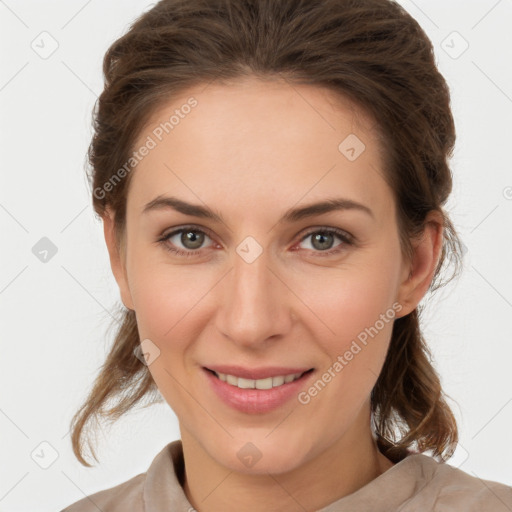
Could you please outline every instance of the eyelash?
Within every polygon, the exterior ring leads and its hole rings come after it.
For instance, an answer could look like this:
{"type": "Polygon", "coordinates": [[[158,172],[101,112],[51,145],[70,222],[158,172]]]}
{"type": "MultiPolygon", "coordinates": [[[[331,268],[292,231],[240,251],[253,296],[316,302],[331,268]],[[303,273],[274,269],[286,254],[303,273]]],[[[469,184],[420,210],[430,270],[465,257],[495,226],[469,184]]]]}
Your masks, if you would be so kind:
{"type": "MultiPolygon", "coordinates": [[[[305,234],[298,242],[302,242],[312,234],[335,234],[343,243],[338,245],[337,248],[324,251],[317,250],[312,252],[318,253],[318,256],[323,257],[330,256],[341,252],[345,250],[345,246],[354,246],[355,238],[339,228],[332,228],[322,227],[313,229],[305,234]]],[[[212,239],[209,232],[192,225],[190,226],[186,226],[171,232],[158,239],[157,242],[162,244],[165,249],[170,252],[179,256],[191,257],[196,256],[201,252],[201,249],[195,250],[183,250],[171,247],[167,242],[171,237],[177,234],[189,231],[205,234],[212,239]]]]}

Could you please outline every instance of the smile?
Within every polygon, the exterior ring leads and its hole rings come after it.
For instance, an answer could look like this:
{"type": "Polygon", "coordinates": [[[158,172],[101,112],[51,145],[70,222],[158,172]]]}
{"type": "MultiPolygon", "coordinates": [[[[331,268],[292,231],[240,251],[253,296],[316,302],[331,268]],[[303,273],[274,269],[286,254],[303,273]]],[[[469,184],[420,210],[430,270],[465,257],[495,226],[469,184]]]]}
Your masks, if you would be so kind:
{"type": "Polygon", "coordinates": [[[210,388],[213,392],[215,397],[226,405],[246,414],[261,414],[268,413],[283,406],[288,402],[297,397],[301,390],[306,387],[313,377],[315,373],[313,368],[308,370],[290,373],[288,369],[282,368],[276,372],[277,368],[261,370],[242,370],[236,371],[235,367],[231,367],[232,373],[227,373],[203,367],[203,373],[210,388]],[[236,373],[245,373],[244,377],[233,375],[236,373]],[[260,378],[249,378],[265,374],[260,378]]]}
{"type": "Polygon", "coordinates": [[[248,379],[228,374],[220,373],[214,371],[213,373],[222,381],[230,385],[243,389],[257,389],[266,390],[281,386],[286,383],[292,382],[300,378],[305,372],[270,377],[262,379],[248,379]]]}

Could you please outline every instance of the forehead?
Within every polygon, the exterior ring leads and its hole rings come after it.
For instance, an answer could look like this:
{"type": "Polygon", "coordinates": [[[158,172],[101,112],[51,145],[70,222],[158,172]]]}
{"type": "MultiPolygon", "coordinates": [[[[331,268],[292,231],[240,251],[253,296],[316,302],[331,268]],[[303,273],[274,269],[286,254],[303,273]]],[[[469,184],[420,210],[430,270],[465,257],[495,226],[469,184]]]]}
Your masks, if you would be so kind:
{"type": "Polygon", "coordinates": [[[198,198],[205,202],[228,202],[230,207],[256,205],[262,207],[280,204],[285,208],[302,200],[307,202],[330,195],[344,195],[376,207],[387,208],[392,197],[383,178],[378,130],[373,119],[346,99],[327,89],[313,86],[292,84],[283,80],[268,81],[246,79],[228,84],[212,83],[191,88],[156,110],[138,138],[135,149],[145,144],[151,146],[134,170],[128,200],[138,211],[157,195],[167,193],[197,202],[198,198]]]}

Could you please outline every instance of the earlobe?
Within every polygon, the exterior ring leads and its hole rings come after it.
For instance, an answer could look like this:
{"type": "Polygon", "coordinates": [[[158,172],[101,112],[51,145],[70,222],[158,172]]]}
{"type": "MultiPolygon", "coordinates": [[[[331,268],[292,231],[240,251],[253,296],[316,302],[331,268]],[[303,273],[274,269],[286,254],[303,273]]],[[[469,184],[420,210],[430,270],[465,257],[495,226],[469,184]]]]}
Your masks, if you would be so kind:
{"type": "Polygon", "coordinates": [[[105,214],[102,218],[103,222],[105,240],[109,254],[110,263],[113,274],[120,290],[121,299],[126,308],[134,310],[133,304],[129,288],[126,270],[125,259],[118,246],[115,234],[114,212],[107,208],[105,214]]]}
{"type": "Polygon", "coordinates": [[[424,231],[420,237],[412,241],[413,247],[413,255],[410,262],[404,269],[404,278],[400,285],[398,297],[398,300],[403,306],[400,316],[405,316],[416,308],[428,290],[430,286],[441,255],[443,243],[443,220],[442,215],[438,212],[430,212],[426,219],[424,231]]]}

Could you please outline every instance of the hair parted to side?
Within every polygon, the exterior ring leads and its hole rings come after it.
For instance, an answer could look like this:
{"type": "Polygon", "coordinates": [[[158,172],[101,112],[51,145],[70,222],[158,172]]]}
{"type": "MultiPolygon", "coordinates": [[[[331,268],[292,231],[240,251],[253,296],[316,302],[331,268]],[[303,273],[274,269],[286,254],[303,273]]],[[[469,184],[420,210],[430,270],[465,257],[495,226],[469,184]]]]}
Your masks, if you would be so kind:
{"type": "MultiPolygon", "coordinates": [[[[429,290],[434,291],[458,274],[462,259],[461,242],[443,207],[452,189],[452,177],[448,162],[456,139],[448,86],[436,66],[432,44],[417,22],[393,0],[163,0],[139,17],[107,51],[103,65],[105,85],[93,112],[94,134],[88,152],[90,167],[88,174],[93,190],[92,199],[95,212],[102,218],[108,208],[113,211],[119,248],[123,252],[127,196],[132,172],[112,187],[103,187],[131,157],[136,139],[154,111],[190,87],[211,82],[229,82],[239,78],[284,79],[291,84],[309,84],[330,89],[373,116],[381,135],[385,162],[384,177],[392,189],[397,206],[397,219],[403,255],[412,256],[411,240],[423,232],[427,213],[435,209],[444,219],[443,249],[429,290]],[[441,283],[440,276],[447,262],[454,265],[453,275],[441,283]]],[[[395,320],[388,355],[371,395],[372,423],[380,451],[396,463],[412,450],[430,451],[435,458],[445,461],[453,454],[458,438],[457,423],[445,399],[419,324],[421,309],[420,305],[413,312],[395,320]]],[[[78,460],[85,466],[83,438],[91,421],[101,419],[114,421],[149,396],[160,402],[158,391],[147,367],[133,353],[140,343],[134,312],[123,307],[121,324],[109,353],[83,405],[72,418],[72,448],[78,460]]],[[[94,450],[87,435],[88,446],[95,460],[94,450]]]]}

